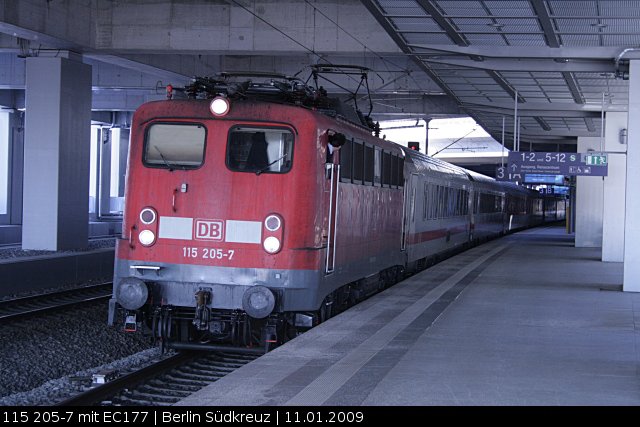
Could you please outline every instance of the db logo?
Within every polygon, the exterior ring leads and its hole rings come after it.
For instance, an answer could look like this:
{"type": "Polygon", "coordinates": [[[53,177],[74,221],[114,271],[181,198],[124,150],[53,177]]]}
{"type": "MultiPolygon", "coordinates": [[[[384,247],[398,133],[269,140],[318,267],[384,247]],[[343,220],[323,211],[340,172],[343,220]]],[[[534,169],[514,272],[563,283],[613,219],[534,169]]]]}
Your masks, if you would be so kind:
{"type": "Polygon", "coordinates": [[[206,240],[223,241],[223,221],[217,220],[201,220],[199,219],[195,221],[195,240],[206,240]]]}

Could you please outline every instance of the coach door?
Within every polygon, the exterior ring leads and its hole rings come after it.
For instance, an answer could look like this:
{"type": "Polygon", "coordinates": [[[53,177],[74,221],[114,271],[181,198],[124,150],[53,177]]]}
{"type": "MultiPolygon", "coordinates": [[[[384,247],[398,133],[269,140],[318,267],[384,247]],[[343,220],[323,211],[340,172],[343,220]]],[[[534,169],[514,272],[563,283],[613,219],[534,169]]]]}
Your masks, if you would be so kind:
{"type": "Polygon", "coordinates": [[[407,243],[407,237],[410,232],[411,223],[414,222],[416,198],[416,191],[418,183],[418,174],[411,174],[410,182],[405,182],[404,189],[403,219],[402,228],[402,234],[401,249],[405,251],[407,243]]]}
{"type": "Polygon", "coordinates": [[[328,234],[326,258],[326,274],[329,274],[333,272],[335,267],[336,251],[336,228],[338,209],[338,195],[340,175],[340,165],[332,163],[328,163],[324,166],[326,167],[327,179],[329,185],[328,204],[328,234]]]}
{"type": "Polygon", "coordinates": [[[475,225],[475,221],[477,202],[478,194],[476,189],[470,189],[469,194],[468,202],[469,222],[469,240],[472,241],[474,240],[475,225]]]}

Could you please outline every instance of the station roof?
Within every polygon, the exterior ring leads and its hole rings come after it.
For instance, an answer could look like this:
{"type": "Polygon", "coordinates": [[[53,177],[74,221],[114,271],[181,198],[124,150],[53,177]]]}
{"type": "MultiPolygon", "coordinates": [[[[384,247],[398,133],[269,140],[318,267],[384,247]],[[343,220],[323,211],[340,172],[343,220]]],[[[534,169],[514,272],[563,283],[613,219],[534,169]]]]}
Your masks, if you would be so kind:
{"type": "Polygon", "coordinates": [[[514,126],[513,121],[516,97],[521,127],[521,140],[540,144],[546,148],[575,142],[577,136],[600,136],[602,111],[627,111],[628,87],[623,60],[634,54],[628,47],[640,45],[640,3],[636,1],[583,0],[579,1],[549,0],[493,1],[363,0],[364,4],[404,53],[449,94],[496,139],[500,140],[505,116],[507,145],[513,140],[514,126]]]}
{"type": "Polygon", "coordinates": [[[467,1],[435,0],[273,0],[200,2],[188,0],[150,0],[59,2],[17,1],[0,5],[0,105],[19,107],[20,94],[2,92],[24,90],[24,56],[43,55],[47,49],[57,55],[60,49],[81,53],[94,70],[94,110],[131,111],[145,101],[163,96],[161,84],[186,82],[192,76],[227,71],[267,71],[293,75],[314,63],[343,63],[371,68],[376,119],[472,116],[497,140],[501,140],[504,117],[506,147],[511,148],[514,130],[514,108],[517,101],[522,143],[539,151],[574,151],[577,137],[600,137],[602,111],[626,112],[628,107],[627,59],[640,58],[633,46],[640,46],[640,1],[606,0],[471,0],[467,1]]]}

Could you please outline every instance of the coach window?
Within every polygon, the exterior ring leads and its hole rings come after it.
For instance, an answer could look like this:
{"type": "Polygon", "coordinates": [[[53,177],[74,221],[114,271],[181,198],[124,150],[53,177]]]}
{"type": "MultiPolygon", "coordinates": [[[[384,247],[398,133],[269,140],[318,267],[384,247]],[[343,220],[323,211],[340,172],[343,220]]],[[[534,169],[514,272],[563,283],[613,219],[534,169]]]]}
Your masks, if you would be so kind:
{"type": "Polygon", "coordinates": [[[206,128],[200,124],[176,124],[157,123],[147,127],[144,155],[144,164],[149,167],[172,169],[194,169],[200,167],[204,160],[204,151],[206,136],[206,128]]]}
{"type": "Polygon", "coordinates": [[[451,204],[451,217],[452,215],[454,217],[458,215],[458,207],[459,203],[458,190],[452,187],[451,192],[451,198],[450,202],[451,204]]]}
{"type": "Polygon", "coordinates": [[[465,191],[465,196],[464,213],[465,215],[469,214],[469,207],[470,191],[466,190],[468,191],[465,191]]]}
{"type": "Polygon", "coordinates": [[[478,213],[488,213],[489,211],[488,206],[487,208],[489,195],[488,195],[484,193],[479,194],[478,213]]]}
{"type": "Polygon", "coordinates": [[[434,184],[429,184],[429,194],[428,198],[429,202],[428,214],[427,215],[429,220],[431,220],[436,219],[437,211],[437,205],[436,201],[437,191],[437,186],[434,184]]]}
{"type": "Polygon", "coordinates": [[[353,149],[353,182],[357,184],[362,184],[364,176],[364,148],[362,143],[356,142],[354,140],[353,149]]]}
{"type": "Polygon", "coordinates": [[[437,188],[438,187],[433,184],[429,184],[429,206],[428,219],[433,220],[431,219],[436,219],[437,215],[436,192],[437,188]]]}
{"type": "Polygon", "coordinates": [[[447,218],[451,216],[451,203],[452,199],[451,194],[451,189],[445,186],[444,191],[444,217],[447,218]]]}
{"type": "Polygon", "coordinates": [[[9,120],[9,113],[4,113],[0,113],[0,223],[8,223],[10,202],[10,167],[10,148],[9,137],[10,133],[9,120]]]}
{"type": "Polygon", "coordinates": [[[462,203],[462,213],[463,215],[467,215],[469,213],[468,211],[469,191],[467,190],[463,190],[462,193],[463,198],[462,203]]]}
{"type": "Polygon", "coordinates": [[[294,137],[292,132],[288,129],[247,127],[236,126],[230,130],[226,158],[227,167],[232,171],[245,172],[250,172],[258,174],[267,173],[286,173],[292,168],[293,143],[294,137]]]}
{"type": "Polygon", "coordinates": [[[423,220],[427,220],[427,211],[429,203],[428,199],[429,189],[429,184],[425,182],[424,185],[424,194],[423,213],[423,220]]]}

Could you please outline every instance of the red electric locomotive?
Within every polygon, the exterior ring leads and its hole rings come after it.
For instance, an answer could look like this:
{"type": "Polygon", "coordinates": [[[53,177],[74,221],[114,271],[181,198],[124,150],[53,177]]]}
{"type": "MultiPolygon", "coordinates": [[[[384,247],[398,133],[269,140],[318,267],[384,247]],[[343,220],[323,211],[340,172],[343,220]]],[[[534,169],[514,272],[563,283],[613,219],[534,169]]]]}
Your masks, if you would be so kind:
{"type": "MultiPolygon", "coordinates": [[[[198,79],[186,90],[191,99],[173,99],[148,103],[137,109],[132,122],[122,239],[117,243],[113,298],[110,304],[109,322],[113,324],[119,308],[125,315],[125,329],[147,328],[165,345],[175,348],[220,348],[220,344],[264,350],[327,318],[351,304],[399,280],[405,272],[424,265],[429,257],[505,231],[505,197],[534,198],[532,194],[416,153],[372,135],[370,121],[347,112],[326,97],[322,89],[311,89],[297,79],[269,76],[233,83],[229,75],[219,79],[198,79]]],[[[531,225],[519,219],[519,226],[531,225]]]]}

